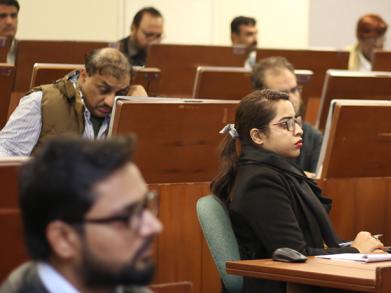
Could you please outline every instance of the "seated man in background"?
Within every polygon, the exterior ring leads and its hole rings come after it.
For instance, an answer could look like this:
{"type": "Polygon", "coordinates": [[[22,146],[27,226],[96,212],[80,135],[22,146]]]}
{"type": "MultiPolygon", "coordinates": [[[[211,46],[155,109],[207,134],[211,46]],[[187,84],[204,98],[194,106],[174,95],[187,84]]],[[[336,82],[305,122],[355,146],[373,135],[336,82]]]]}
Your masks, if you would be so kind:
{"type": "Polygon", "coordinates": [[[85,68],[73,72],[52,84],[38,87],[29,92],[20,102],[5,126],[0,132],[0,157],[17,156],[27,156],[36,151],[49,137],[65,134],[76,134],[90,139],[106,137],[115,96],[134,94],[140,96],[145,96],[146,94],[141,87],[136,87],[134,92],[129,91],[130,83],[130,66],[126,57],[118,50],[111,48],[95,49],[87,55],[85,61],[85,68]]]}
{"type": "Polygon", "coordinates": [[[15,64],[15,55],[16,43],[15,36],[17,32],[18,19],[18,15],[20,8],[18,1],[14,0],[0,0],[0,36],[7,37],[11,38],[11,46],[8,52],[7,57],[7,63],[11,64],[15,64]]]}
{"type": "Polygon", "coordinates": [[[248,55],[248,57],[244,65],[247,69],[252,69],[256,62],[256,58],[257,38],[258,30],[257,32],[256,21],[254,18],[242,16],[238,16],[233,19],[231,23],[231,41],[233,46],[239,46],[243,47],[248,55]]]}
{"type": "MultiPolygon", "coordinates": [[[[287,93],[291,102],[292,102],[296,115],[300,116],[303,114],[301,94],[301,86],[298,85],[293,65],[284,57],[268,57],[270,58],[261,59],[254,68],[252,75],[253,88],[261,90],[266,89],[278,90],[287,93]]],[[[302,140],[303,138],[303,148],[302,148],[299,156],[295,159],[297,164],[304,170],[311,173],[315,173],[323,138],[320,132],[308,123],[304,122],[302,127],[303,131],[302,140]]]]}
{"type": "Polygon", "coordinates": [[[152,246],[154,237],[162,231],[161,223],[154,214],[157,208],[157,194],[148,191],[147,186],[137,166],[131,161],[132,157],[133,139],[129,138],[118,138],[105,141],[91,141],[78,138],[58,137],[46,144],[36,157],[32,158],[22,169],[20,181],[20,207],[28,251],[33,261],[23,264],[14,271],[0,288],[1,293],[38,292],[42,293],[73,292],[151,292],[146,288],[117,288],[121,286],[143,286],[149,283],[153,277],[154,267],[152,256],[152,246]]]}
{"type": "Polygon", "coordinates": [[[353,46],[349,49],[350,53],[348,66],[349,70],[370,71],[372,68],[373,55],[375,49],[382,50],[384,45],[385,39],[385,34],[387,30],[388,26],[386,22],[378,15],[374,14],[368,14],[361,17],[358,21],[356,31],[356,35],[358,43],[353,46]]]}
{"type": "Polygon", "coordinates": [[[130,30],[130,35],[127,37],[119,41],[119,49],[127,56],[130,63],[137,66],[144,66],[146,63],[147,53],[147,49],[151,44],[160,43],[163,35],[163,28],[164,20],[162,14],[158,10],[153,7],[145,7],[137,12],[133,19],[130,30]]]}

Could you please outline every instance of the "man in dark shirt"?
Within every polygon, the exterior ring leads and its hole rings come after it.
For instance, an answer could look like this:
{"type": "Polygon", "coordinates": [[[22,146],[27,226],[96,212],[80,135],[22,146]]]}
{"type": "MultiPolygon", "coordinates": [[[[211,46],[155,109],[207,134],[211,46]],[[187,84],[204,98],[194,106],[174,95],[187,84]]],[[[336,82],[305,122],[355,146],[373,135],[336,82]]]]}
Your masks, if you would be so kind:
{"type": "Polygon", "coordinates": [[[15,59],[15,55],[16,41],[15,36],[17,31],[18,21],[18,15],[20,7],[18,1],[14,0],[0,0],[0,36],[7,37],[11,39],[11,46],[8,52],[7,57],[7,63],[14,64],[15,59]]]}
{"type": "Polygon", "coordinates": [[[151,44],[160,43],[163,35],[163,28],[164,20],[162,14],[158,10],[153,7],[145,7],[137,12],[133,19],[130,30],[130,35],[127,37],[119,41],[119,49],[128,57],[130,64],[138,66],[144,66],[146,63],[147,53],[147,49],[151,44]]]}
{"type": "Polygon", "coordinates": [[[76,292],[150,292],[145,286],[152,280],[154,269],[153,256],[153,239],[162,231],[162,224],[156,216],[158,198],[155,192],[150,191],[137,167],[132,161],[134,141],[131,137],[127,138],[116,138],[102,141],[92,141],[75,137],[57,137],[45,145],[39,153],[22,167],[20,181],[20,207],[27,249],[32,260],[15,269],[0,288],[0,293],[19,293],[24,292],[37,293],[76,292]]]}

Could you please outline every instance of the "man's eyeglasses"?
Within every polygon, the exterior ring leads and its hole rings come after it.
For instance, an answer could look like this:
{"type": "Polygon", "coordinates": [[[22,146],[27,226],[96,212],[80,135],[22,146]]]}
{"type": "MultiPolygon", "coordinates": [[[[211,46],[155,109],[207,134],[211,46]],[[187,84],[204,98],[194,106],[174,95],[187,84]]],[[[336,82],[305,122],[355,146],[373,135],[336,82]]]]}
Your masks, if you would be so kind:
{"type": "Polygon", "coordinates": [[[277,125],[284,129],[288,131],[295,132],[296,132],[296,125],[300,125],[298,126],[302,127],[302,120],[301,116],[297,116],[299,117],[294,117],[286,119],[282,121],[278,122],[272,125],[277,125]]]}
{"type": "Polygon", "coordinates": [[[129,229],[135,232],[139,231],[142,225],[142,221],[143,213],[147,210],[157,216],[158,210],[158,196],[157,192],[151,191],[146,193],[145,198],[141,201],[134,204],[129,207],[126,214],[121,215],[117,215],[104,218],[90,219],[84,219],[74,223],[77,224],[86,224],[84,223],[93,224],[109,224],[119,222],[129,227],[129,229]]]}
{"type": "Polygon", "coordinates": [[[144,31],[142,28],[141,31],[147,39],[161,39],[163,37],[163,33],[157,33],[144,31]]]}
{"type": "Polygon", "coordinates": [[[286,90],[280,90],[283,92],[287,94],[292,94],[301,93],[303,88],[301,85],[298,85],[296,86],[286,90]]]}

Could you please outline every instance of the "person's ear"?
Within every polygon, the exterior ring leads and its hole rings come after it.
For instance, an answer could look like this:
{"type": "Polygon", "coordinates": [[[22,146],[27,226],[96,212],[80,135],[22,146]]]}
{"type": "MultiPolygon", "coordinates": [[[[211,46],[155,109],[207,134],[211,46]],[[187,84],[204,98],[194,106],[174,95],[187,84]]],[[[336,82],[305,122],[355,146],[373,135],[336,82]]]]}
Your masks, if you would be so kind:
{"type": "Polygon", "coordinates": [[[130,28],[130,32],[133,36],[136,32],[136,27],[133,23],[130,28]]]}
{"type": "Polygon", "coordinates": [[[265,134],[258,129],[256,128],[252,128],[250,131],[250,136],[253,142],[258,145],[262,145],[264,142],[265,134]]]}
{"type": "Polygon", "coordinates": [[[58,220],[49,223],[46,229],[46,236],[50,246],[54,254],[58,257],[62,259],[69,259],[75,257],[80,246],[80,236],[74,228],[60,220],[58,220]]]}
{"type": "Polygon", "coordinates": [[[237,34],[235,33],[231,33],[231,41],[234,46],[237,42],[237,34]]]}
{"type": "Polygon", "coordinates": [[[88,77],[88,74],[85,68],[84,67],[80,69],[79,82],[85,83],[83,82],[85,82],[87,77],[88,77]]]}

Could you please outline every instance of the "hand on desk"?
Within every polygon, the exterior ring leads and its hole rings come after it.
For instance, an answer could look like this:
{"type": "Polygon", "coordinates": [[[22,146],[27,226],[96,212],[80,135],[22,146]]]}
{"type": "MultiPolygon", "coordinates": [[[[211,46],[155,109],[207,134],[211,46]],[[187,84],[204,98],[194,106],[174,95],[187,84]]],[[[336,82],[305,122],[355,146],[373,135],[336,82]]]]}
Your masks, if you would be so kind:
{"type": "Polygon", "coordinates": [[[379,240],[371,235],[371,233],[364,231],[362,231],[358,233],[351,246],[354,247],[359,250],[360,253],[372,253],[377,250],[381,250],[382,247],[383,249],[383,243],[379,240]]]}

